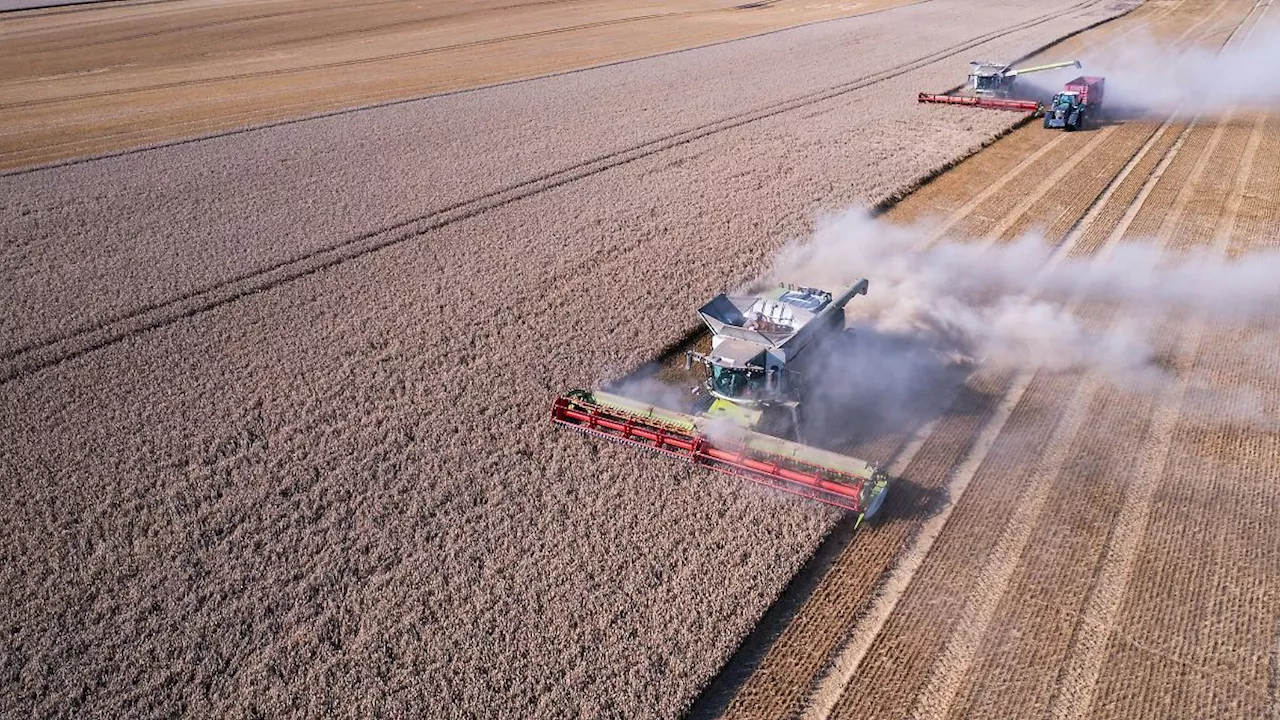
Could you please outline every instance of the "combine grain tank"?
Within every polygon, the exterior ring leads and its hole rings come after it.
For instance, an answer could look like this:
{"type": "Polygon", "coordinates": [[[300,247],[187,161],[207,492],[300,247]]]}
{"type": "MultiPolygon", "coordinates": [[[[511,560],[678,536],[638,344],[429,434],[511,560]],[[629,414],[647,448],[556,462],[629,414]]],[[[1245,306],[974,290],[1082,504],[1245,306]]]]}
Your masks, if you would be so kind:
{"type": "Polygon", "coordinates": [[[692,351],[686,353],[687,367],[698,361],[706,368],[707,376],[701,388],[714,400],[706,412],[713,416],[724,416],[746,426],[756,425],[761,410],[770,407],[784,407],[795,417],[802,397],[804,378],[810,373],[818,345],[844,331],[844,307],[854,296],[867,293],[868,281],[864,279],[846,289],[838,298],[821,289],[783,285],[765,294],[737,296],[719,295],[699,309],[699,315],[712,334],[711,352],[703,354],[692,351]]]}

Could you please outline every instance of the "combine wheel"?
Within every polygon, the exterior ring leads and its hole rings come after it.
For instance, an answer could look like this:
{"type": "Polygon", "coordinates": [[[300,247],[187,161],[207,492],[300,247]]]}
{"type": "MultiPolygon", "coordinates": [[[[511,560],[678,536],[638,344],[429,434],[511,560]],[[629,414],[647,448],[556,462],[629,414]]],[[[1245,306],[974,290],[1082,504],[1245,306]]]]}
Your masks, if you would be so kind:
{"type": "Polygon", "coordinates": [[[581,389],[574,389],[565,394],[566,397],[572,400],[585,402],[593,404],[595,403],[595,399],[593,395],[590,391],[581,389]]]}
{"type": "Polygon", "coordinates": [[[889,485],[888,478],[883,472],[877,472],[864,484],[859,497],[859,506],[864,509],[859,517],[858,524],[874,519],[883,505],[889,485]]]}

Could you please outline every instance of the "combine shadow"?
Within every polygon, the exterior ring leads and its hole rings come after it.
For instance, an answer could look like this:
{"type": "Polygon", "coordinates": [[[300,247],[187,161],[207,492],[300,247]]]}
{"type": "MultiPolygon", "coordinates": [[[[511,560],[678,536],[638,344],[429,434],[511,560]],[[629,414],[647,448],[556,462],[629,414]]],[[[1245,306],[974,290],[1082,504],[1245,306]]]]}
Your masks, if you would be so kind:
{"type": "MultiPolygon", "coordinates": [[[[884,465],[894,459],[888,455],[902,440],[948,412],[955,414],[964,410],[952,403],[972,368],[968,363],[956,361],[947,351],[922,334],[884,332],[858,325],[808,351],[815,354],[807,364],[799,427],[792,423],[790,414],[781,409],[767,412],[759,431],[835,452],[856,456],[884,465]]],[[[686,370],[683,351],[693,348],[706,353],[710,348],[710,334],[693,333],[667,349],[659,358],[605,385],[605,389],[682,412],[694,412],[699,398],[690,391],[702,383],[706,371],[699,365],[686,370]]]]}
{"type": "MultiPolygon", "coordinates": [[[[815,351],[821,354],[806,383],[801,438],[804,442],[837,452],[849,452],[918,431],[947,411],[971,369],[967,363],[959,362],[928,338],[912,333],[893,334],[856,327],[815,351]]],[[[886,461],[890,458],[867,458],[886,461]]]]}
{"type": "Polygon", "coordinates": [[[876,523],[882,523],[892,518],[900,518],[924,520],[937,514],[950,502],[950,495],[945,486],[925,486],[905,476],[893,479],[890,493],[886,498],[885,503],[876,519],[876,523]]]}
{"type": "Polygon", "coordinates": [[[710,352],[711,336],[705,328],[699,327],[664,349],[654,361],[646,363],[623,375],[603,384],[602,389],[680,412],[695,413],[699,398],[690,391],[701,384],[704,374],[700,365],[689,369],[685,365],[685,353],[689,350],[710,352]]]}

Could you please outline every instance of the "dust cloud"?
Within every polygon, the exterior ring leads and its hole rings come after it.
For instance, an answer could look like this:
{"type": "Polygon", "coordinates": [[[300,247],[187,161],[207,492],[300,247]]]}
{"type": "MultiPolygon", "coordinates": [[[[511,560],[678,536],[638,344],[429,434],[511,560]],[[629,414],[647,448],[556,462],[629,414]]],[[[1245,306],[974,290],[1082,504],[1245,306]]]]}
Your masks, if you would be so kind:
{"type": "Polygon", "coordinates": [[[1139,34],[1120,43],[1098,47],[1082,54],[1083,74],[1106,76],[1106,106],[1110,112],[1135,116],[1177,114],[1181,115],[1220,114],[1231,108],[1246,110],[1268,110],[1280,106],[1280,28],[1273,25],[1246,31],[1230,46],[1217,50],[1205,46],[1182,47],[1163,42],[1149,34],[1139,34]]]}
{"type": "MultiPolygon", "coordinates": [[[[1090,373],[1129,392],[1157,392],[1176,379],[1178,369],[1171,366],[1171,340],[1188,322],[1218,330],[1235,327],[1255,338],[1252,344],[1260,353],[1280,339],[1280,253],[1264,250],[1233,260],[1207,251],[1175,253],[1150,242],[1127,243],[1091,259],[1055,256],[1054,247],[1034,233],[1010,243],[984,247],[976,243],[940,242],[925,248],[934,228],[928,224],[900,226],[878,221],[859,211],[821,220],[811,240],[788,246],[776,259],[770,280],[838,289],[860,277],[871,278],[870,292],[849,304],[848,314],[858,347],[842,361],[850,394],[877,398],[876,405],[891,406],[943,385],[946,366],[1090,373]]],[[[1191,389],[1203,406],[1238,412],[1260,404],[1240,388],[1232,388],[1230,399],[1198,384],[1191,389]]]]}

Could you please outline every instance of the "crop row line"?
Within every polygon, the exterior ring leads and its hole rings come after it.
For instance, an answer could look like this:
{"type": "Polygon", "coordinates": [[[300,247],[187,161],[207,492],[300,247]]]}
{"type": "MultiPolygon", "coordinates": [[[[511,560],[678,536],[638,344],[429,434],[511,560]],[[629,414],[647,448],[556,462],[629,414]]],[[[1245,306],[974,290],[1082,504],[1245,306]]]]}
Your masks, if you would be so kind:
{"type": "MultiPolygon", "coordinates": [[[[936,664],[934,673],[922,695],[917,700],[913,717],[941,717],[950,709],[964,676],[969,672],[980,645],[988,632],[999,602],[1007,593],[1008,585],[1035,527],[1039,524],[1053,486],[1053,480],[1062,474],[1073,446],[1088,417],[1087,410],[1103,381],[1091,372],[1076,385],[1047,445],[1037,461],[1026,491],[1015,504],[1013,513],[991,555],[988,563],[974,585],[974,593],[965,605],[964,620],[948,641],[936,664]]],[[[1224,128],[1220,124],[1209,147],[1201,156],[1184,190],[1199,182],[1224,128]]],[[[1097,259],[1102,260],[1117,247],[1124,233],[1122,227],[1112,234],[1111,241],[1100,250],[1097,259]]],[[[1180,202],[1167,216],[1175,222],[1185,213],[1185,202],[1180,202]]],[[[1165,232],[1159,237],[1162,246],[1170,241],[1172,232],[1165,232]]],[[[1159,178],[1154,174],[1147,185],[1152,187],[1159,178]]],[[[1068,307],[1072,311],[1077,309],[1079,299],[1068,307]]],[[[1169,158],[1176,153],[1171,148],[1169,158]]]]}
{"type": "MultiPolygon", "coordinates": [[[[878,590],[875,601],[835,658],[829,671],[814,692],[804,715],[807,720],[826,719],[896,604],[895,600],[904,591],[947,521],[959,498],[976,475],[978,468],[1031,383],[1034,372],[1016,377],[988,423],[981,431],[968,457],[956,470],[953,480],[948,486],[950,501],[922,525],[912,546],[895,564],[893,571],[878,590]]],[[[1092,154],[1116,130],[1114,126],[1099,133],[1055,172],[1046,178],[985,235],[983,245],[990,248],[1037,202],[1045,195],[1084,158],[1092,154]]],[[[937,426],[935,419],[918,431],[886,470],[894,477],[904,474],[917,453],[937,426]]],[[[1096,217],[1098,207],[1106,202],[1154,143],[1159,129],[1125,165],[1093,203],[1086,215],[1091,220],[1096,217]]],[[[1083,232],[1073,230],[1056,252],[1052,261],[1055,265],[1068,255],[1083,232]]],[[[1031,166],[1023,161],[987,189],[1005,186],[1012,175],[1031,166]]],[[[927,244],[934,242],[941,234],[936,232],[929,237],[927,244]]],[[[1056,145],[1056,141],[1041,147],[1042,151],[1056,145]]]]}
{"type": "MultiPolygon", "coordinates": [[[[1118,614],[1144,536],[1151,504],[1163,473],[1190,377],[1185,371],[1177,382],[1160,396],[1133,480],[1126,492],[1084,609],[1077,620],[1067,661],[1063,666],[1050,714],[1053,719],[1081,717],[1091,705],[1108,643],[1115,628],[1118,614]]],[[[1243,185],[1252,173],[1253,161],[1260,141],[1264,119],[1259,117],[1251,134],[1229,207],[1223,220],[1223,229],[1214,242],[1213,253],[1225,253],[1243,196],[1243,185]]],[[[1177,345],[1174,355],[1179,366],[1189,368],[1194,362],[1204,329],[1203,319],[1189,323],[1177,345]]]]}
{"type": "MultiPolygon", "coordinates": [[[[1048,714],[1054,720],[1081,717],[1092,704],[1107,645],[1115,626],[1119,609],[1132,573],[1137,551],[1144,536],[1151,503],[1165,464],[1191,373],[1184,371],[1176,383],[1170,386],[1159,399],[1143,445],[1146,450],[1140,460],[1134,481],[1125,492],[1121,507],[1115,518],[1085,606],[1075,623],[1066,662],[1062,665],[1048,714]]],[[[1230,244],[1261,139],[1266,117],[1259,116],[1252,128],[1224,217],[1213,242],[1213,253],[1225,254],[1230,244]]],[[[1183,332],[1174,353],[1180,366],[1188,369],[1194,361],[1204,329],[1202,321],[1194,321],[1183,332]]],[[[1271,5],[1260,0],[1250,13],[1263,8],[1242,41],[1247,42],[1271,5]]],[[[1217,140],[1229,114],[1215,134],[1217,140]]],[[[1213,154],[1210,147],[1204,155],[1204,161],[1213,154]]],[[[1235,37],[1234,31],[1223,47],[1235,37]]]]}
{"type": "MultiPolygon", "coordinates": [[[[877,604],[866,610],[867,614],[857,619],[859,624],[851,634],[851,638],[839,653],[831,653],[834,659],[832,669],[810,693],[810,699],[813,703],[806,708],[806,717],[825,717],[838,698],[840,688],[847,684],[863,653],[878,629],[870,634],[859,634],[859,630],[866,628],[869,619],[873,625],[883,624],[883,618],[875,622],[877,612],[885,609],[882,600],[892,596],[893,577],[888,577],[884,585],[876,590],[877,604]],[[832,684],[838,687],[834,692],[831,688],[832,684]]],[[[905,437],[897,452],[887,467],[887,472],[896,477],[901,476],[924,446],[936,445],[939,420],[935,420],[905,437]]],[[[990,198],[1003,191],[1006,185],[1021,172],[1034,166],[1036,160],[1054,149],[1066,138],[1059,136],[1046,147],[1039,148],[1032,159],[1023,161],[988,184],[981,194],[985,198],[990,198]]],[[[828,576],[812,594],[816,603],[829,594],[826,584],[839,574],[842,564],[865,562],[863,555],[845,557],[846,553],[837,557],[827,570],[828,576]]],[[[935,243],[945,232],[946,228],[953,226],[982,203],[971,201],[955,211],[944,221],[941,231],[936,230],[923,241],[918,249],[923,249],[935,243]]],[[[984,240],[987,245],[994,243],[1007,228],[1001,225],[996,233],[988,233],[984,240]]],[[[1021,204],[1011,214],[1016,218],[1035,202],[1034,197],[1031,203],[1021,204]]],[[[1134,32],[1137,28],[1127,30],[1109,39],[1113,43],[1134,32]]],[[[1085,154],[1077,153],[1063,160],[1065,164],[1072,165],[1085,154]]],[[[778,640],[797,631],[796,626],[786,628],[778,640]]],[[[1002,413],[998,408],[988,421],[997,423],[1002,413]]],[[[1157,10],[1160,15],[1170,14],[1177,6],[1157,10]]],[[[883,530],[876,535],[863,537],[864,543],[883,534],[883,530]]],[[[1132,168],[1132,163],[1123,170],[1122,179],[1132,168]]],[[[1104,194],[1107,199],[1115,187],[1109,187],[1104,194]]],[[[895,546],[907,537],[897,541],[885,540],[895,546]]],[[[775,649],[766,654],[764,662],[769,662],[768,654],[774,654],[775,649]]],[[[974,445],[980,445],[986,441],[979,439],[974,445]]],[[[843,613],[848,614],[853,609],[845,608],[843,613]]],[[[1039,192],[1036,197],[1044,196],[1045,192],[1039,192]]],[[[763,710],[757,705],[753,705],[757,711],[763,710]]],[[[741,702],[735,699],[733,707],[741,702]]],[[[752,682],[749,678],[741,683],[752,682]]]]}
{"type": "Polygon", "coordinates": [[[1085,0],[1060,11],[1048,13],[1001,30],[990,32],[867,76],[655,139],[618,151],[612,152],[496,190],[427,214],[369,231],[294,258],[199,288],[169,300],[150,304],[113,318],[54,337],[13,348],[0,355],[0,384],[4,383],[134,336],[307,276],[354,259],[411,240],[426,233],[555,188],[706,137],[853,92],[899,76],[1006,35],[1012,34],[1080,10],[1102,0],[1085,0]]]}
{"type": "MultiPolygon", "coordinates": [[[[1016,378],[998,413],[984,430],[972,453],[949,484],[951,502],[923,528],[913,547],[903,557],[881,590],[877,600],[834,663],[832,670],[814,694],[814,701],[805,716],[809,718],[826,718],[843,690],[851,679],[908,584],[958,501],[1012,410],[1025,392],[1033,376],[1029,374],[1016,378]]],[[[1119,187],[1172,124],[1172,117],[1153,133],[1080,219],[1073,226],[1051,262],[1057,263],[1070,254],[1119,187]]],[[[1035,204],[1034,199],[1024,202],[988,235],[988,240],[1007,231],[1015,219],[1035,204]]],[[[948,701],[939,705],[943,710],[954,695],[956,683],[943,681],[934,686],[948,701]]],[[[1162,167],[1156,170],[1146,184],[1145,190],[1130,208],[1140,206],[1150,188],[1163,172],[1162,167]]],[[[1136,213],[1130,211],[1110,240],[1114,243],[1136,213]]],[[[1077,392],[1072,402],[1072,407],[1086,403],[1093,393],[1077,392]]],[[[1181,143],[1182,136],[1162,159],[1162,166],[1166,166],[1181,143]]],[[[957,669],[966,668],[965,658],[972,655],[961,651],[957,669]]],[[[1064,457],[1069,437],[1061,435],[1058,439],[1064,457]]],[[[1209,19],[1210,14],[1183,34],[1183,39],[1209,19]]],[[[1023,162],[1018,167],[1026,168],[1030,163],[1023,162]]],[[[930,703],[922,701],[921,710],[930,703]]],[[[1001,178],[1000,184],[1007,182],[1007,178],[1001,178]]]]}

